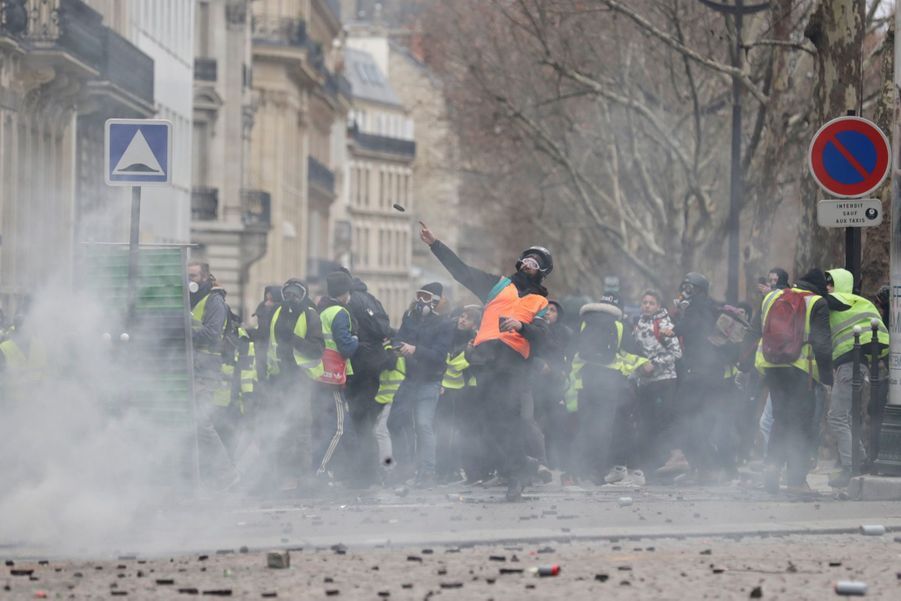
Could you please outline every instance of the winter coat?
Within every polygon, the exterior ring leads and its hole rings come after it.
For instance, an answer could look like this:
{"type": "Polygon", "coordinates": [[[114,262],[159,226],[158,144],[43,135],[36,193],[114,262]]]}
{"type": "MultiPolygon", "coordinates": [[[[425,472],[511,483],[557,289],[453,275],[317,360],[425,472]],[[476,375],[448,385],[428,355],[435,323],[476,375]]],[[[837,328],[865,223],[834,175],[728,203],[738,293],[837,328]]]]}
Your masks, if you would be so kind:
{"type": "Polygon", "coordinates": [[[716,332],[716,323],[719,316],[719,305],[709,297],[700,295],[692,299],[690,303],[678,316],[675,321],[674,334],[682,341],[682,352],[681,367],[684,375],[708,378],[718,382],[722,380],[727,368],[737,362],[739,351],[737,347],[718,347],[709,340],[716,332]]]}
{"type": "Polygon", "coordinates": [[[640,354],[640,348],[636,343],[629,328],[623,322],[623,311],[612,304],[602,303],[591,303],[583,306],[580,311],[581,321],[581,328],[576,345],[576,350],[584,362],[604,366],[615,362],[619,353],[623,352],[634,355],[640,354]],[[618,333],[621,327],[621,335],[618,333]]]}
{"type": "Polygon", "coordinates": [[[676,362],[682,358],[682,349],[678,339],[674,336],[668,337],[661,334],[662,330],[673,329],[673,324],[666,309],[662,307],[657,313],[651,316],[642,315],[635,325],[633,334],[644,356],[648,358],[654,366],[654,372],[650,375],[641,374],[641,382],[652,382],[677,379],[676,362]]]}
{"type": "Polygon", "coordinates": [[[384,369],[393,364],[396,358],[384,348],[384,340],[392,338],[394,334],[389,322],[389,318],[381,302],[369,292],[365,283],[358,278],[354,278],[350,300],[347,307],[353,320],[355,331],[359,339],[359,350],[355,353],[351,362],[353,367],[354,373],[357,377],[366,374],[377,378],[379,373],[384,369]]]}
{"type": "Polygon", "coordinates": [[[450,351],[455,330],[454,323],[445,317],[434,313],[424,315],[414,308],[407,311],[404,315],[401,327],[396,337],[400,341],[415,346],[416,350],[413,355],[405,358],[406,366],[406,381],[428,383],[442,381],[446,368],[447,355],[450,351]]]}

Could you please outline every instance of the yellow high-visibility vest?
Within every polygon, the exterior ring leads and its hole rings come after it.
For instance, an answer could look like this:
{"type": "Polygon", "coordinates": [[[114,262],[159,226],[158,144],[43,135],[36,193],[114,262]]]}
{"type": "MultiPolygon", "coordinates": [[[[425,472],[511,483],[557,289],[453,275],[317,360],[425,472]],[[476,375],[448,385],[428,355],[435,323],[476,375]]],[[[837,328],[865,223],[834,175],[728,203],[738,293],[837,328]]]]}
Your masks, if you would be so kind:
{"type": "MultiPolygon", "coordinates": [[[[267,374],[271,376],[278,375],[281,371],[280,360],[278,356],[278,342],[276,338],[276,325],[281,314],[282,307],[280,305],[274,313],[270,326],[270,336],[267,357],[267,374]]],[[[321,359],[306,357],[294,348],[293,355],[296,364],[312,379],[317,381],[323,372],[321,359]]],[[[300,338],[306,338],[307,332],[307,322],[306,311],[303,311],[296,321],[293,333],[300,338]]]]}
{"type": "MultiPolygon", "coordinates": [[[[796,292],[808,294],[805,298],[806,309],[804,335],[804,341],[799,358],[790,364],[774,364],[767,361],[764,356],[762,348],[763,344],[762,337],[758,345],[755,358],[755,366],[761,374],[765,369],[777,367],[795,367],[811,375],[815,380],[820,381],[819,373],[810,342],[810,329],[812,310],[816,302],[822,298],[821,296],[798,289],[791,289],[796,292]]],[[[775,290],[766,296],[762,302],[761,324],[765,324],[768,313],[776,299],[783,294],[786,290],[775,290]]]]}
{"type": "Polygon", "coordinates": [[[862,330],[860,337],[860,342],[865,354],[869,349],[868,347],[872,340],[872,329],[871,322],[874,318],[878,324],[877,335],[877,341],[885,346],[880,352],[880,358],[888,356],[890,337],[888,332],[875,305],[866,298],[853,294],[833,292],[832,296],[851,308],[845,311],[830,311],[830,320],[832,339],[832,355],[834,360],[852,350],[854,343],[854,327],[859,325],[862,330]]]}
{"type": "Polygon", "coordinates": [[[394,397],[405,377],[406,366],[404,357],[398,357],[393,368],[381,371],[379,379],[379,387],[375,398],[376,402],[384,405],[393,402],[394,397]]]}

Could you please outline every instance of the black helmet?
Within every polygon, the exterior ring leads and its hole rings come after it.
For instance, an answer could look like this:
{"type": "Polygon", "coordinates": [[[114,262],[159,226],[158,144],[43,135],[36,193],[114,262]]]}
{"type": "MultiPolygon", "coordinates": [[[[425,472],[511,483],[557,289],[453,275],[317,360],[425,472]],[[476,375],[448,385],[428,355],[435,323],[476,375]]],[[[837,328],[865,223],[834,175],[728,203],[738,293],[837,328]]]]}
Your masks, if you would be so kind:
{"type": "Polygon", "coordinates": [[[521,268],[523,259],[528,256],[532,256],[536,257],[540,265],[539,272],[544,277],[548,276],[553,270],[553,259],[551,253],[547,248],[539,246],[532,246],[522,252],[517,261],[515,267],[518,272],[521,268]]]}
{"type": "Polygon", "coordinates": [[[302,301],[306,299],[308,295],[308,291],[304,282],[297,278],[291,278],[285,282],[281,289],[283,299],[287,300],[288,296],[286,293],[287,290],[292,289],[296,290],[299,289],[300,293],[300,300],[302,301]]]}
{"type": "Polygon", "coordinates": [[[684,277],[681,283],[680,288],[685,286],[687,284],[691,285],[694,289],[698,290],[706,295],[709,294],[709,281],[705,276],[697,272],[689,272],[684,277]]]}

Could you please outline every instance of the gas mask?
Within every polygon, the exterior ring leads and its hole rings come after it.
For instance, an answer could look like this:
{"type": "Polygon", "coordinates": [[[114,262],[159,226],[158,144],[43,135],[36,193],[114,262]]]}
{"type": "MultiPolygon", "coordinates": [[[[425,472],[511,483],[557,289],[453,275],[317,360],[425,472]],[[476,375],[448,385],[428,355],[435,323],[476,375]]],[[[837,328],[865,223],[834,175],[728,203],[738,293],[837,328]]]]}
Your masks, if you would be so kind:
{"type": "Polygon", "coordinates": [[[435,309],[441,297],[425,290],[419,290],[416,294],[416,300],[415,311],[424,316],[426,316],[436,312],[435,309]]]}
{"type": "Polygon", "coordinates": [[[200,287],[198,283],[191,280],[188,284],[188,289],[191,294],[195,294],[199,291],[200,287]]]}
{"type": "Polygon", "coordinates": [[[678,308],[683,311],[689,307],[693,298],[695,295],[695,287],[693,284],[685,282],[680,287],[680,294],[674,301],[674,305],[678,308]]]}
{"type": "Polygon", "coordinates": [[[307,295],[307,292],[305,288],[299,284],[295,283],[292,283],[283,287],[282,294],[285,301],[292,309],[296,310],[300,308],[307,295]]]}

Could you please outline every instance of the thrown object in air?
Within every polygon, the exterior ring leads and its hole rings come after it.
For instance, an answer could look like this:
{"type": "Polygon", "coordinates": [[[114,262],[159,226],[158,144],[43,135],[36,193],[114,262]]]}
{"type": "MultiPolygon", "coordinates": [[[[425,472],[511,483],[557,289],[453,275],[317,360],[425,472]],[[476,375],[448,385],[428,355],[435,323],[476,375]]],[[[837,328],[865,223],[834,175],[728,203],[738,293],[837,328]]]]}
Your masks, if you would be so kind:
{"type": "Polygon", "coordinates": [[[394,203],[393,206],[394,209],[400,212],[406,212],[406,208],[401,205],[397,203],[394,203]]]}

